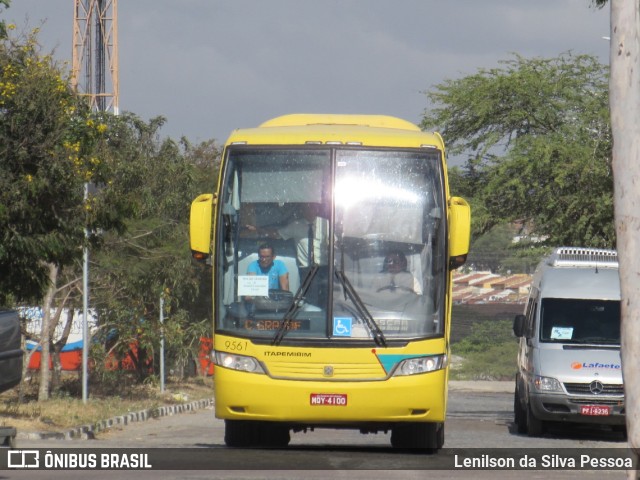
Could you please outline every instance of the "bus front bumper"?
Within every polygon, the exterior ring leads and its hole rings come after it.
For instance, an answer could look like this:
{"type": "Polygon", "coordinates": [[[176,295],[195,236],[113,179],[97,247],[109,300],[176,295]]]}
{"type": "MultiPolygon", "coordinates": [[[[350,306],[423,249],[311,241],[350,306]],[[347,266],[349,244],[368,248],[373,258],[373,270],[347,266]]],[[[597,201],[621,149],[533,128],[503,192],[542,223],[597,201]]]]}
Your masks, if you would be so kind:
{"type": "Polygon", "coordinates": [[[215,376],[215,416],[222,419],[276,421],[293,424],[347,426],[370,423],[427,422],[443,422],[445,418],[447,393],[446,386],[446,370],[440,370],[418,375],[394,377],[381,381],[302,381],[274,379],[264,375],[235,371],[218,367],[215,376]]]}

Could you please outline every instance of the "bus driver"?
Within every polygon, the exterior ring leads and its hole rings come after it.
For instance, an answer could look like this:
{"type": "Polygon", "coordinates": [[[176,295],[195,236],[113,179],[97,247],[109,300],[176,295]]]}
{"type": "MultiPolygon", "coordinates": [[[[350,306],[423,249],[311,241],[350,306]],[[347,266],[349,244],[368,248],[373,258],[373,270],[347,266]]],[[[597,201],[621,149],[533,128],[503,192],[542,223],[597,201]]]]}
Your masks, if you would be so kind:
{"type": "Polygon", "coordinates": [[[392,251],[384,258],[382,273],[377,282],[376,291],[379,292],[386,290],[393,292],[397,290],[406,292],[415,293],[414,284],[414,277],[407,269],[407,260],[405,255],[400,251],[392,251]]]}
{"type": "Polygon", "coordinates": [[[247,272],[248,275],[261,275],[269,277],[269,290],[275,289],[289,290],[289,274],[285,264],[281,261],[276,259],[275,251],[272,245],[264,243],[260,246],[258,252],[259,258],[248,265],[247,272]]]}

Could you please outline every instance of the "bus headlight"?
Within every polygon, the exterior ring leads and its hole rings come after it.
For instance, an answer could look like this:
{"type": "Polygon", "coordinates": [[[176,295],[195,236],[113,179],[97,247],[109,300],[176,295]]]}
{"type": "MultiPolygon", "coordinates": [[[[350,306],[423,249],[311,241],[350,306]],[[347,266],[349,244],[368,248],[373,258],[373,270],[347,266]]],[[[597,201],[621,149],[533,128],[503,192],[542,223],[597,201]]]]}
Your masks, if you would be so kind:
{"type": "Polygon", "coordinates": [[[426,373],[442,369],[446,364],[446,355],[436,355],[424,357],[406,359],[399,363],[393,373],[393,376],[402,376],[426,373]]]}
{"type": "Polygon", "coordinates": [[[217,366],[228,368],[234,370],[244,371],[252,373],[258,373],[265,374],[264,370],[261,365],[256,359],[252,357],[224,352],[216,351],[214,353],[214,361],[217,366]]]}
{"type": "Polygon", "coordinates": [[[562,387],[560,383],[557,379],[551,377],[535,376],[534,381],[534,385],[537,391],[548,393],[563,393],[562,387]]]}

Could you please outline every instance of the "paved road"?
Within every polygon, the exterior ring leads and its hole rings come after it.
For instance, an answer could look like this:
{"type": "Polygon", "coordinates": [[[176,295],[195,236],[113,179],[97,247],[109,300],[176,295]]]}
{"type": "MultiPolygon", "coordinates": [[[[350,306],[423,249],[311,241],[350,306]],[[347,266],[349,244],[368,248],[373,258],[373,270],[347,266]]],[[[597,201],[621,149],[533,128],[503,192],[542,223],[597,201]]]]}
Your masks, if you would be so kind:
{"type": "MultiPolygon", "coordinates": [[[[537,439],[513,433],[511,422],[513,390],[510,384],[491,384],[487,382],[477,386],[461,383],[451,384],[445,450],[439,454],[430,456],[395,451],[389,447],[389,434],[362,435],[351,431],[320,430],[293,434],[290,448],[285,450],[244,449],[229,449],[223,446],[223,423],[215,419],[212,408],[138,423],[99,434],[94,441],[65,441],[21,440],[18,448],[79,448],[150,447],[198,449],[190,465],[197,466],[200,460],[214,461],[216,466],[227,470],[200,471],[127,471],[127,478],[160,480],[165,478],[272,479],[318,478],[355,479],[472,478],[476,479],[547,478],[574,479],[625,478],[624,471],[568,470],[471,470],[454,467],[454,455],[474,457],[477,448],[517,447],[510,454],[537,451],[528,449],[545,448],[560,453],[566,448],[579,448],[581,452],[601,452],[609,448],[623,449],[627,444],[615,433],[600,429],[561,429],[537,439]]],[[[61,479],[86,478],[88,472],[12,471],[0,473],[0,478],[61,479]]],[[[91,480],[122,478],[117,472],[95,471],[90,473],[91,480]]],[[[172,455],[171,450],[165,450],[168,458],[172,455]]]]}

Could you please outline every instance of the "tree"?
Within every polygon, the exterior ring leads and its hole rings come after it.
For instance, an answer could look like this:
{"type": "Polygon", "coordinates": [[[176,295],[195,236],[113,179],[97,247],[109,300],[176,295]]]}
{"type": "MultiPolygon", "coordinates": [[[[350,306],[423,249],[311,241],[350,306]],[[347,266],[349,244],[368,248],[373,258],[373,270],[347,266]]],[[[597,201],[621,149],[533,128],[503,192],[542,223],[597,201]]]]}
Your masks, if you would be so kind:
{"type": "Polygon", "coordinates": [[[119,360],[128,358],[133,361],[139,380],[152,374],[161,331],[159,323],[159,299],[162,294],[165,301],[165,320],[164,331],[167,351],[182,363],[197,355],[200,337],[210,333],[211,323],[203,296],[210,294],[210,282],[198,266],[192,263],[188,246],[188,219],[190,203],[195,196],[201,168],[211,175],[218,156],[213,141],[193,146],[184,138],[180,146],[170,139],[160,140],[158,132],[164,122],[162,117],[154,118],[147,124],[132,114],[123,114],[117,120],[117,125],[110,129],[108,135],[113,137],[111,144],[122,158],[122,166],[115,180],[129,190],[129,202],[135,206],[133,215],[126,223],[126,231],[115,234],[104,234],[101,250],[93,255],[92,302],[98,313],[100,330],[96,338],[119,360]]]}
{"type": "MultiPolygon", "coordinates": [[[[640,244],[638,240],[640,193],[635,183],[640,171],[640,50],[637,39],[640,35],[640,6],[636,0],[610,0],[610,64],[611,74],[609,88],[612,131],[614,141],[613,156],[615,225],[620,263],[619,271],[621,288],[621,353],[625,392],[626,420],[629,445],[637,463],[640,458],[640,375],[638,368],[640,361],[640,289],[637,279],[640,274],[640,244]]],[[[640,478],[639,470],[630,470],[626,473],[629,479],[640,478]]],[[[592,4],[601,9],[607,4],[609,0],[593,0],[592,4]]]]}
{"type": "Polygon", "coordinates": [[[467,263],[473,270],[489,270],[495,273],[507,274],[512,273],[531,273],[545,252],[538,248],[530,242],[525,247],[520,243],[526,240],[513,241],[519,225],[509,224],[498,224],[486,233],[475,239],[471,247],[467,263]]]}
{"type": "Polygon", "coordinates": [[[47,263],[64,263],[71,253],[65,245],[74,234],[75,225],[63,223],[63,217],[76,208],[74,216],[81,212],[82,190],[74,174],[69,150],[65,145],[65,139],[69,137],[73,113],[78,107],[70,90],[66,89],[64,80],[49,58],[37,56],[35,39],[30,36],[24,44],[6,38],[0,45],[0,160],[0,230],[2,237],[0,244],[0,270],[12,273],[0,277],[0,297],[12,294],[19,299],[39,299],[46,288],[48,271],[47,263]]]}
{"type": "MultiPolygon", "coordinates": [[[[7,29],[6,23],[2,20],[0,20],[0,39],[2,39],[6,37],[7,29]]],[[[10,0],[0,0],[0,12],[2,7],[7,8],[9,8],[10,4],[10,0]]]]}
{"type": "Polygon", "coordinates": [[[473,231],[476,236],[488,231],[497,224],[518,221],[527,226],[529,233],[548,245],[568,244],[573,245],[612,246],[615,240],[613,220],[611,158],[611,140],[608,111],[608,70],[591,56],[564,54],[556,58],[549,59],[516,57],[502,62],[500,68],[480,69],[476,74],[456,80],[448,80],[427,94],[433,106],[426,110],[422,123],[422,128],[436,128],[441,131],[453,154],[469,154],[469,159],[463,169],[455,173],[452,185],[461,187],[461,194],[469,193],[474,212],[473,231]]]}
{"type": "Polygon", "coordinates": [[[112,180],[118,165],[106,137],[110,116],[92,113],[86,104],[72,91],[68,77],[50,55],[41,55],[35,32],[24,36],[8,36],[0,41],[0,271],[11,273],[0,276],[0,303],[42,301],[43,320],[40,334],[35,338],[42,348],[41,380],[39,398],[48,398],[50,383],[48,358],[52,334],[60,311],[53,313],[56,300],[58,275],[78,262],[85,240],[85,227],[92,233],[89,239],[95,246],[101,242],[99,232],[124,230],[124,218],[131,213],[130,192],[119,190],[112,180]],[[87,181],[100,186],[84,200],[84,186],[87,181]]]}
{"type": "MultiPolygon", "coordinates": [[[[640,32],[640,6],[637,0],[611,0],[611,16],[610,65],[611,70],[610,89],[610,105],[614,143],[613,156],[615,221],[619,253],[622,307],[621,342],[623,376],[625,380],[625,397],[628,441],[637,462],[640,456],[640,376],[638,369],[640,362],[640,285],[637,280],[640,273],[640,243],[637,236],[640,226],[640,192],[636,183],[640,175],[640,50],[638,43],[640,32]]],[[[638,471],[629,470],[627,478],[639,478],[638,471]]],[[[599,1],[600,6],[607,2],[599,1]]]]}

